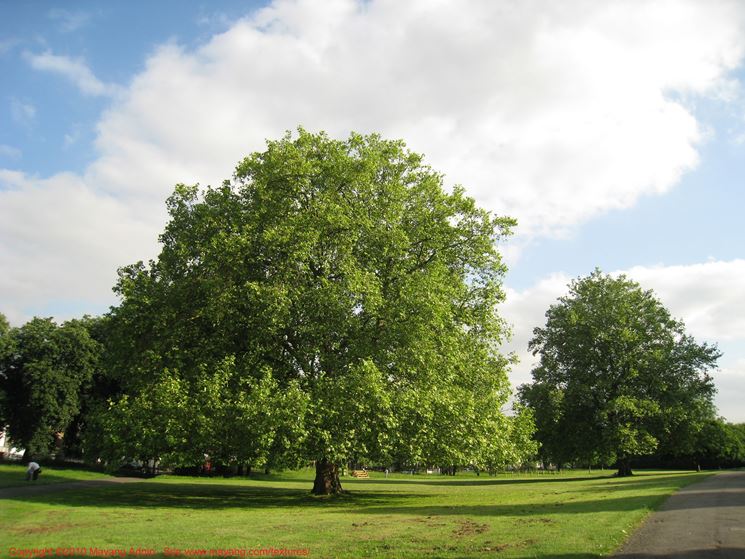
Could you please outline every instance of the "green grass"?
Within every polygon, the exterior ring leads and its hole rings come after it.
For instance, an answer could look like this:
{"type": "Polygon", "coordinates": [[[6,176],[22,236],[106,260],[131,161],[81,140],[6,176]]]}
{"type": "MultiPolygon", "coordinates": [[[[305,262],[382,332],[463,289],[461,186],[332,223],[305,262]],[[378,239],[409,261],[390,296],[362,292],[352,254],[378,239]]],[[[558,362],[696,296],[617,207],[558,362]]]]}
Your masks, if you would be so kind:
{"type": "Polygon", "coordinates": [[[59,467],[54,466],[50,467],[42,465],[42,472],[36,481],[26,482],[26,465],[17,464],[0,464],[0,489],[4,488],[25,486],[30,485],[44,485],[75,481],[110,478],[105,474],[87,470],[59,467]]]}
{"type": "Polygon", "coordinates": [[[615,479],[607,472],[571,472],[558,475],[505,475],[496,477],[464,475],[453,477],[419,475],[415,476],[372,474],[371,480],[342,479],[347,494],[332,498],[310,496],[311,471],[300,471],[246,480],[239,479],[162,477],[131,484],[67,491],[0,501],[0,554],[9,554],[9,548],[72,547],[112,549],[149,548],[162,558],[166,549],[204,549],[232,549],[269,548],[307,549],[311,558],[476,558],[487,557],[580,559],[603,556],[615,549],[651,511],[673,492],[708,475],[683,472],[640,472],[632,478],[615,479]]]}

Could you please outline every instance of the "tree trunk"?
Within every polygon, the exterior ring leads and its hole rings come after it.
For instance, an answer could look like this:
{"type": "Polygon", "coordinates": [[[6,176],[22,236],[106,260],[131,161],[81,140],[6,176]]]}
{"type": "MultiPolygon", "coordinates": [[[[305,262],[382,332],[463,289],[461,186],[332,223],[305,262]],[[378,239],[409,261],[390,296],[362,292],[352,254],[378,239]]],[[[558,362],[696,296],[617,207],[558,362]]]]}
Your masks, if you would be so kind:
{"type": "Polygon", "coordinates": [[[316,461],[316,475],[313,488],[312,493],[316,495],[322,495],[337,494],[343,491],[339,477],[339,470],[337,465],[325,459],[316,461]]]}
{"type": "Polygon", "coordinates": [[[625,477],[634,475],[631,469],[630,463],[628,458],[624,459],[620,459],[618,462],[618,466],[617,477],[625,477]]]}

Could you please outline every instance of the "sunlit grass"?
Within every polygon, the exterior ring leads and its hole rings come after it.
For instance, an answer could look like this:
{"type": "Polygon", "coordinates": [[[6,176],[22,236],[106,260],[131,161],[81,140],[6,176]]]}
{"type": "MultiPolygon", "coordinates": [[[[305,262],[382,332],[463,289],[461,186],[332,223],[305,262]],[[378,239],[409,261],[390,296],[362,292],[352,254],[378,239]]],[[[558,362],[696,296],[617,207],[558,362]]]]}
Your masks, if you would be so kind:
{"type": "Polygon", "coordinates": [[[137,483],[84,490],[74,490],[0,501],[0,552],[8,554],[9,548],[74,547],[113,549],[148,548],[161,555],[166,550],[202,549],[207,550],[268,548],[307,549],[310,557],[380,558],[555,557],[576,559],[603,556],[617,547],[638,524],[672,492],[707,475],[683,472],[643,472],[631,478],[615,479],[608,472],[487,476],[392,475],[388,478],[374,472],[369,480],[342,478],[347,493],[337,497],[315,497],[309,494],[313,473],[307,470],[245,479],[161,477],[137,483]]]}

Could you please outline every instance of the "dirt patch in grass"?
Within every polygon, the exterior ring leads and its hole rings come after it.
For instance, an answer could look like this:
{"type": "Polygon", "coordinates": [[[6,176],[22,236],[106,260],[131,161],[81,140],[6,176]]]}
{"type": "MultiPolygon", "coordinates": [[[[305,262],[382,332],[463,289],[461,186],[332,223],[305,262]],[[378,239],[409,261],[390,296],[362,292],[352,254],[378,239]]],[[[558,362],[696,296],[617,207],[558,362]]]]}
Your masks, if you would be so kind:
{"type": "Polygon", "coordinates": [[[513,546],[510,545],[512,544],[508,544],[504,543],[506,544],[492,545],[486,546],[481,549],[481,551],[486,552],[501,552],[513,546]]]}
{"type": "Polygon", "coordinates": [[[427,526],[432,527],[439,527],[447,525],[438,518],[431,516],[427,516],[425,517],[418,517],[411,520],[414,522],[421,523],[427,526]]]}
{"type": "Polygon", "coordinates": [[[82,527],[83,525],[78,524],[62,523],[53,524],[48,524],[35,526],[14,528],[10,530],[12,533],[20,535],[38,535],[55,533],[82,527]]]}
{"type": "MultiPolygon", "coordinates": [[[[11,533],[19,535],[40,535],[51,534],[86,527],[93,526],[93,523],[74,523],[68,522],[70,513],[60,510],[45,511],[47,512],[43,516],[43,521],[38,524],[14,527],[9,530],[11,533]]],[[[41,519],[37,516],[37,522],[41,519]]]]}
{"type": "Polygon", "coordinates": [[[511,548],[514,549],[526,548],[535,544],[536,540],[532,539],[528,539],[520,542],[514,543],[510,543],[494,544],[489,541],[485,542],[484,547],[479,551],[486,552],[501,552],[511,548]]]}
{"type": "Polygon", "coordinates": [[[453,534],[458,537],[462,537],[474,535],[481,534],[489,530],[489,526],[486,524],[480,524],[468,519],[459,522],[459,527],[453,531],[453,534]]]}

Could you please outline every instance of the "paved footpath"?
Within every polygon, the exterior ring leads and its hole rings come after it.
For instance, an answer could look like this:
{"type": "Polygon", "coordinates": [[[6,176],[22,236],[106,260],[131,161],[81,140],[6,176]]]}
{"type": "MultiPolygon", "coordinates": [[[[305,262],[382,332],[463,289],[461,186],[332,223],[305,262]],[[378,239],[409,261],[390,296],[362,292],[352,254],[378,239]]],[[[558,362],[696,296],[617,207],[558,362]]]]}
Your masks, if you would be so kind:
{"type": "Polygon", "coordinates": [[[614,557],[620,559],[647,559],[656,558],[679,559],[745,559],[745,471],[719,473],[701,482],[688,486],[670,497],[657,512],[652,513],[643,525],[614,557]]]}
{"type": "Polygon", "coordinates": [[[92,480],[35,485],[29,481],[27,486],[22,486],[0,489],[0,499],[11,498],[15,498],[60,492],[71,489],[81,489],[104,486],[123,483],[142,482],[144,478],[117,477],[113,477],[108,479],[92,480]]]}

